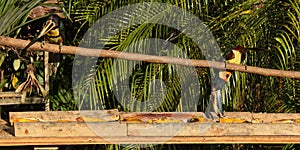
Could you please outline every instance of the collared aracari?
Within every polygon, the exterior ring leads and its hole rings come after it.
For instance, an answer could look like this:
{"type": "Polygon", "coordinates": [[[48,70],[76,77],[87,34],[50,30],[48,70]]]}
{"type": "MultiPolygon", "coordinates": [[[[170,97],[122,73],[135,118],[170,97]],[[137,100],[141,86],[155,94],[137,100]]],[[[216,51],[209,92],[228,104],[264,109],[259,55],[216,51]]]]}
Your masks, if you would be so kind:
{"type": "MultiPolygon", "coordinates": [[[[241,46],[236,46],[231,50],[224,54],[226,55],[222,56],[225,58],[225,65],[226,67],[226,63],[239,64],[243,64],[246,58],[246,53],[250,50],[257,51],[261,51],[268,52],[269,50],[261,48],[248,48],[241,46]]],[[[225,80],[223,81],[228,82],[231,76],[233,71],[229,71],[228,70],[224,71],[219,71],[218,75],[220,79],[225,80]]],[[[246,65],[245,64],[245,69],[247,69],[246,65]]]]}
{"type": "MultiPolygon", "coordinates": [[[[45,41],[51,43],[55,44],[59,44],[59,53],[61,52],[62,46],[65,39],[65,28],[63,23],[61,19],[58,15],[54,14],[51,14],[46,21],[43,26],[43,28],[38,36],[29,43],[23,50],[25,50],[28,48],[41,38],[44,37],[42,44],[43,45],[45,41]]],[[[50,76],[56,74],[60,59],[60,54],[50,53],[49,54],[49,62],[50,76]]]]}
{"type": "MultiPolygon", "coordinates": [[[[224,70],[217,70],[215,79],[212,83],[212,87],[211,91],[210,100],[209,104],[206,110],[206,114],[208,118],[212,118],[213,119],[217,117],[215,115],[219,117],[224,117],[224,114],[222,106],[221,91],[222,89],[229,80],[233,72],[234,71],[224,70]],[[212,112],[215,113],[215,114],[212,114],[212,112]]],[[[232,49],[226,53],[224,54],[225,64],[226,67],[226,63],[238,64],[242,64],[245,60],[246,56],[246,54],[249,50],[268,51],[267,49],[257,48],[246,48],[242,46],[237,46],[232,49]]]]}
{"type": "Polygon", "coordinates": [[[42,37],[44,36],[44,40],[50,43],[57,44],[59,44],[59,52],[61,52],[61,47],[62,49],[63,42],[65,39],[65,33],[64,35],[65,29],[64,24],[63,24],[61,19],[58,15],[54,14],[50,15],[43,27],[43,28],[38,36],[29,43],[24,49],[25,50],[35,43],[37,41],[42,37]]]}

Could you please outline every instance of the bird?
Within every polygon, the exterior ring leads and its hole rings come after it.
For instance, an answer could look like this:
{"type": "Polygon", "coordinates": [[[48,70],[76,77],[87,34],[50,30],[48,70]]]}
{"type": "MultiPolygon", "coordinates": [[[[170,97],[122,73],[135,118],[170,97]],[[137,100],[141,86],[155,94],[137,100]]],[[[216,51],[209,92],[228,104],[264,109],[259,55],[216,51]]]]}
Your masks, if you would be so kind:
{"type": "Polygon", "coordinates": [[[65,39],[65,28],[61,18],[57,15],[55,14],[51,14],[43,26],[43,28],[37,37],[32,40],[23,50],[25,50],[27,49],[40,39],[40,38],[44,36],[44,41],[42,42],[46,41],[50,43],[57,44],[59,44],[59,53],[61,52],[62,46],[65,39]]]}
{"type": "Polygon", "coordinates": [[[48,19],[46,23],[46,26],[43,27],[46,28],[46,32],[47,30],[48,27],[48,33],[47,31],[45,37],[45,41],[48,41],[50,43],[59,44],[59,53],[61,52],[62,46],[65,39],[65,28],[63,23],[60,17],[56,15],[51,15],[48,19]]]}
{"type": "Polygon", "coordinates": [[[44,37],[43,41],[42,42],[41,47],[43,46],[45,42],[48,42],[54,44],[59,44],[59,53],[57,54],[53,53],[49,53],[49,62],[50,76],[55,75],[57,71],[59,64],[60,66],[59,60],[60,62],[60,55],[63,43],[64,43],[65,39],[65,27],[62,21],[62,18],[58,16],[60,15],[55,14],[51,14],[48,18],[44,24],[42,29],[38,36],[31,41],[23,50],[24,51],[34,44],[36,42],[41,38],[44,37]]]}
{"type": "MultiPolygon", "coordinates": [[[[221,91],[225,85],[227,83],[228,83],[233,73],[233,71],[227,70],[223,70],[217,69],[216,72],[216,76],[212,83],[212,87],[210,96],[210,100],[207,108],[206,109],[205,113],[208,118],[214,119],[220,117],[225,117],[224,112],[222,106],[222,98],[221,91]]],[[[226,63],[237,64],[244,64],[246,57],[246,55],[249,50],[253,50],[264,51],[268,52],[268,50],[267,49],[259,48],[247,48],[243,46],[236,46],[230,50],[226,53],[223,56],[225,63],[225,69],[226,67],[226,63]]],[[[245,64],[245,69],[247,69],[246,66],[245,64]]]]}
{"type": "MultiPolygon", "coordinates": [[[[225,58],[225,69],[227,63],[236,64],[245,64],[245,63],[246,55],[248,51],[258,51],[269,52],[269,50],[267,49],[262,48],[258,48],[254,47],[255,48],[249,48],[242,46],[236,46],[230,50],[226,53],[224,54],[223,58],[225,58]]],[[[222,70],[218,72],[218,76],[227,83],[229,80],[233,72],[234,71],[222,70]]],[[[245,69],[247,69],[247,66],[245,65],[245,69]]]]}

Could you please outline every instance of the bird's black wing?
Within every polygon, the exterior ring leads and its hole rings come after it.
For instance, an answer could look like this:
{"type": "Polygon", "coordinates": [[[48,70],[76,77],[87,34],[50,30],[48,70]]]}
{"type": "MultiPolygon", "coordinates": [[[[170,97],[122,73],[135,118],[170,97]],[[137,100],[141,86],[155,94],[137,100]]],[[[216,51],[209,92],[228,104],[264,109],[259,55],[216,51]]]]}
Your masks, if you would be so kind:
{"type": "Polygon", "coordinates": [[[65,27],[62,21],[63,20],[60,20],[59,33],[63,40],[63,42],[64,44],[66,39],[65,34],[65,27]]]}

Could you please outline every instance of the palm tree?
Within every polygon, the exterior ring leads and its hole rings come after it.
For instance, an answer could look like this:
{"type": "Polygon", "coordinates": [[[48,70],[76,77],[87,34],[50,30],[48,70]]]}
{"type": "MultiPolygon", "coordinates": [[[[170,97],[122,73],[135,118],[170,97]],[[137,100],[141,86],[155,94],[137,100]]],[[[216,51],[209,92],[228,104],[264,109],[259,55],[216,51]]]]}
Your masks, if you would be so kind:
{"type": "MultiPolygon", "coordinates": [[[[173,65],[163,64],[155,64],[105,58],[99,58],[96,65],[87,63],[84,67],[92,69],[86,71],[85,77],[80,80],[77,88],[82,90],[77,93],[80,100],[80,107],[86,109],[103,109],[118,108],[125,111],[182,111],[186,110],[193,111],[204,111],[208,100],[212,75],[209,69],[203,68],[194,68],[197,74],[199,89],[187,88],[190,93],[182,93],[183,85],[181,77],[173,65]],[[184,94],[198,96],[197,106],[184,100],[184,94]],[[157,98],[152,97],[155,92],[157,98]]],[[[163,1],[166,3],[171,4],[191,13],[200,18],[202,22],[206,24],[215,37],[223,52],[237,45],[270,49],[271,53],[252,52],[248,53],[246,64],[253,66],[286,70],[298,70],[297,43],[299,42],[298,27],[299,6],[297,1],[291,1],[287,2],[278,0],[265,1],[261,0],[227,1],[186,1],[163,1]]],[[[154,15],[150,17],[146,15],[141,19],[145,22],[131,25],[136,12],[124,12],[126,17],[111,18],[117,22],[125,22],[129,24],[113,35],[106,37],[99,37],[99,43],[104,43],[104,48],[114,50],[142,53],[180,57],[185,57],[193,59],[215,59],[219,56],[204,55],[204,48],[197,46],[197,41],[193,41],[188,35],[169,26],[149,23],[152,19],[172,21],[169,16],[161,15],[162,9],[152,9],[154,15]],[[158,44],[161,40],[144,40],[147,39],[162,39],[175,45],[170,49],[165,47],[155,50],[151,49],[154,43],[158,44]],[[180,49],[182,53],[171,54],[176,47],[180,49]]],[[[275,112],[297,112],[299,106],[298,89],[298,79],[271,77],[236,72],[230,82],[223,91],[223,99],[225,111],[275,112]]],[[[82,3],[79,0],[72,10],[76,20],[86,25],[96,24],[96,21],[105,15],[131,3],[136,3],[136,1],[113,1],[82,3]]],[[[187,22],[187,19],[182,22],[176,22],[179,26],[187,22]]],[[[196,27],[195,31],[200,30],[196,27]]]]}
{"type": "MultiPolygon", "coordinates": [[[[279,56],[283,50],[279,39],[286,27],[284,27],[287,19],[284,14],[290,5],[292,4],[276,0],[267,2],[261,1],[217,1],[209,3],[205,1],[191,2],[193,1],[165,1],[168,3],[180,7],[200,18],[202,22],[206,24],[215,37],[223,52],[237,45],[243,45],[249,47],[258,47],[270,49],[271,53],[249,52],[246,64],[260,67],[290,70],[286,65],[273,60],[281,59],[279,56]]],[[[177,70],[171,65],[144,63],[146,62],[133,62],[122,60],[116,60],[103,58],[98,60],[98,64],[96,68],[97,72],[91,72],[86,80],[90,81],[83,85],[88,89],[94,89],[87,87],[92,86],[96,87],[95,94],[90,93],[87,101],[98,99],[97,102],[92,102],[97,106],[88,106],[94,110],[100,104],[104,104],[102,107],[106,109],[120,107],[124,110],[129,111],[141,111],[142,106],[138,106],[136,102],[131,104],[126,104],[122,102],[127,94],[121,92],[129,92],[130,98],[124,101],[129,103],[133,101],[130,100],[145,102],[150,108],[151,102],[148,103],[151,93],[155,93],[152,81],[160,80],[164,83],[159,83],[160,87],[156,84],[158,91],[163,90],[164,94],[160,95],[163,101],[159,107],[149,110],[156,111],[174,111],[187,106],[178,106],[178,104],[182,104],[181,85],[177,70]],[[114,86],[126,81],[129,86],[129,91],[123,91],[114,86]],[[129,78],[120,79],[121,73],[132,73],[131,74],[121,75],[129,78]]],[[[151,9],[155,15],[149,19],[147,15],[139,16],[144,22],[130,26],[132,18],[135,14],[131,12],[125,12],[128,18],[122,17],[111,18],[116,22],[123,21],[129,23],[116,34],[99,39],[99,43],[104,43],[104,48],[114,50],[142,53],[160,55],[166,55],[178,57],[185,57],[193,59],[205,59],[204,48],[197,46],[197,41],[193,41],[188,35],[173,28],[165,25],[148,23],[148,22],[163,20],[172,21],[169,16],[163,15],[161,9],[151,9]],[[171,50],[167,47],[163,47],[158,50],[149,50],[154,43],[159,43],[160,41],[144,40],[149,39],[163,39],[175,45],[173,49],[178,48],[182,50],[181,54],[172,54],[171,50]]],[[[288,84],[291,79],[285,79],[259,76],[259,75],[240,73],[235,73],[234,78],[228,85],[224,93],[225,110],[230,111],[275,112],[283,111],[277,107],[284,100],[278,100],[285,96],[278,94],[283,92],[278,89],[282,85],[281,80],[286,80],[288,84]],[[256,90],[252,89],[256,86],[256,90]]],[[[75,20],[83,24],[88,25],[97,24],[96,20],[109,13],[131,3],[135,3],[135,1],[127,1],[126,3],[119,1],[80,3],[78,0],[77,5],[73,6],[73,12],[75,20]],[[89,8],[88,10],[82,10],[83,6],[89,8]]],[[[210,88],[210,74],[209,69],[201,68],[196,68],[198,80],[200,87],[199,104],[198,111],[203,111],[206,105],[210,88]]],[[[184,20],[176,24],[184,26],[188,20],[184,20]]],[[[205,57],[216,58],[220,56],[208,56],[205,57]]],[[[291,56],[280,56],[286,59],[291,56]]],[[[194,32],[201,29],[195,29],[194,32]]]]}
{"type": "MultiPolygon", "coordinates": [[[[74,63],[82,68],[86,68],[84,72],[75,71],[73,75],[78,75],[74,84],[75,97],[81,109],[104,109],[117,108],[126,111],[204,111],[209,97],[211,80],[213,79],[213,70],[205,68],[193,68],[181,67],[168,64],[154,64],[143,62],[137,62],[104,58],[87,59],[78,57],[74,63]],[[188,101],[187,96],[192,96],[195,101],[188,101]]],[[[299,3],[295,0],[286,1],[278,0],[220,0],[210,1],[202,0],[198,1],[186,0],[165,0],[156,2],[163,2],[177,7],[192,14],[201,20],[212,33],[223,52],[237,45],[242,45],[248,47],[257,47],[270,49],[271,53],[252,52],[248,53],[246,65],[285,70],[299,70],[299,23],[299,3]]],[[[77,44],[82,38],[87,39],[93,36],[93,40],[82,41],[81,46],[91,46],[114,50],[166,56],[171,56],[195,59],[208,59],[217,60],[221,55],[205,51],[212,50],[218,50],[210,47],[202,47],[196,44],[204,39],[201,35],[196,42],[189,33],[204,33],[203,28],[186,28],[195,24],[190,19],[172,20],[172,17],[180,17],[181,13],[168,14],[170,7],[157,7],[145,5],[145,8],[151,8],[151,12],[140,9],[133,11],[125,11],[119,16],[112,17],[110,21],[119,23],[103,27],[100,33],[96,32],[90,32],[85,36],[86,31],[100,19],[111,12],[115,12],[124,6],[144,1],[128,0],[110,0],[102,1],[92,0],[88,1],[80,0],[64,0],[65,11],[73,18],[74,30],[78,31],[72,34],[72,43],[77,44]],[[152,23],[160,21],[168,22],[178,26],[178,28],[162,24],[152,23]],[[139,20],[135,20],[137,15],[142,13],[139,20]],[[105,34],[110,36],[97,36],[105,34]],[[115,25],[123,25],[121,28],[115,25]]],[[[299,79],[271,77],[235,72],[233,77],[222,92],[226,111],[275,112],[299,112],[299,79]]],[[[8,34],[14,36],[18,34],[10,31],[17,31],[24,22],[19,18],[16,24],[2,27],[2,34],[8,34]]],[[[106,145],[110,148],[122,149],[118,146],[106,145]]],[[[32,1],[27,8],[31,8],[36,4],[32,1]]],[[[69,93],[68,97],[72,97],[69,90],[63,93],[69,93]]],[[[66,95],[61,93],[60,97],[66,95]]]]}

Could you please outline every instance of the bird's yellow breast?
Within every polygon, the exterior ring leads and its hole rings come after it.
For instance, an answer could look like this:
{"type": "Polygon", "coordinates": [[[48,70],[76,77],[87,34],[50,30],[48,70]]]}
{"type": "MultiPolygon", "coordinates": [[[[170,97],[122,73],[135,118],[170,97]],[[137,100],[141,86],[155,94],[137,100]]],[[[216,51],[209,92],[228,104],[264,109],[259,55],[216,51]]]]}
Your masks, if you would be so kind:
{"type": "Polygon", "coordinates": [[[235,50],[232,50],[234,55],[234,58],[230,60],[227,61],[230,63],[237,64],[241,64],[241,61],[242,55],[239,51],[235,50]]]}
{"type": "Polygon", "coordinates": [[[47,36],[51,37],[55,37],[60,35],[59,30],[60,29],[56,29],[54,30],[50,30],[47,34],[47,36]]]}
{"type": "Polygon", "coordinates": [[[46,39],[46,41],[49,41],[51,43],[61,43],[63,39],[62,38],[60,35],[59,29],[58,28],[54,30],[50,30],[47,34],[46,39]]]}

